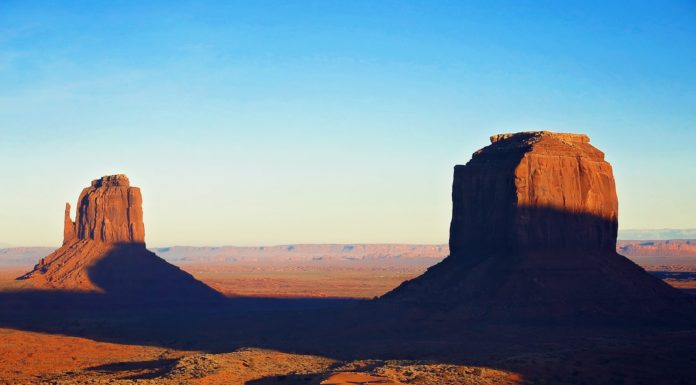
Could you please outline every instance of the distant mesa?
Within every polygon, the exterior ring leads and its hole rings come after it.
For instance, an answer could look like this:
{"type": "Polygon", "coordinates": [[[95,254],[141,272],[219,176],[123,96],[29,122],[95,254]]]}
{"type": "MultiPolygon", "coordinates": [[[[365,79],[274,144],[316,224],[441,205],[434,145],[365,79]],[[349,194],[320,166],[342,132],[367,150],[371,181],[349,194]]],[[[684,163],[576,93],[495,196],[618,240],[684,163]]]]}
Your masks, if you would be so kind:
{"type": "Polygon", "coordinates": [[[696,240],[696,229],[625,229],[623,230],[619,230],[619,234],[618,238],[621,240],[696,240]]]}
{"type": "Polygon", "coordinates": [[[136,300],[183,301],[219,298],[221,295],[189,274],[170,264],[145,248],[144,230],[141,193],[139,187],[131,187],[127,176],[120,174],[103,177],[95,180],[83,190],[78,199],[75,222],[70,219],[70,203],[66,204],[64,220],[64,238],[62,247],[40,260],[33,270],[17,279],[24,282],[24,286],[37,289],[56,289],[105,293],[114,298],[120,297],[136,300]]]}
{"type": "Polygon", "coordinates": [[[662,261],[679,261],[678,257],[686,257],[681,259],[683,261],[691,261],[696,264],[696,240],[685,240],[678,239],[674,240],[655,240],[633,241],[624,240],[618,242],[617,251],[623,255],[638,257],[654,257],[658,258],[662,261]]]}
{"type": "Polygon", "coordinates": [[[618,202],[611,165],[605,161],[603,153],[591,145],[586,135],[537,131],[492,136],[490,145],[474,153],[472,159],[464,166],[455,166],[452,193],[453,207],[449,242],[451,255],[421,276],[406,282],[381,298],[380,303],[396,303],[454,312],[465,318],[527,318],[550,319],[558,317],[636,317],[640,319],[671,314],[681,305],[693,306],[690,298],[659,280],[616,252],[618,202]]]}

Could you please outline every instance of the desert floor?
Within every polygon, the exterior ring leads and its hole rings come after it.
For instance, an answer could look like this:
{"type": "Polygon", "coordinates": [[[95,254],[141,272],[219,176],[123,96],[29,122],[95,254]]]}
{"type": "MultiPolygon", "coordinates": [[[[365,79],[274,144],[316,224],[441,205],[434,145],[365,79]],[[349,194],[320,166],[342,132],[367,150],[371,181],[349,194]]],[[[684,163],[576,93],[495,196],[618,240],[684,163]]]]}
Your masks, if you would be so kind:
{"type": "MultiPolygon", "coordinates": [[[[7,290],[13,279],[27,269],[23,267],[0,269],[0,384],[162,383],[167,384],[427,384],[609,384],[696,384],[695,330],[662,329],[657,324],[653,333],[628,330],[587,330],[538,326],[523,328],[476,324],[453,332],[451,342],[404,328],[404,338],[392,339],[368,313],[360,317],[364,325],[342,324],[331,315],[358,312],[362,298],[372,298],[423,272],[418,269],[314,269],[298,266],[230,266],[182,265],[184,269],[230,297],[228,303],[218,307],[163,309],[101,304],[99,297],[54,293],[39,297],[23,296],[7,290]]],[[[680,285],[691,286],[681,278],[680,285]]]]}
{"type": "MultiPolygon", "coordinates": [[[[399,285],[403,281],[416,277],[424,272],[427,267],[419,266],[377,267],[355,267],[261,264],[197,264],[178,264],[181,268],[220,292],[228,296],[285,298],[346,298],[369,299],[383,294],[399,285]]],[[[664,270],[652,273],[671,285],[696,295],[696,271],[696,267],[689,266],[688,271],[680,271],[664,270]]],[[[32,268],[32,266],[22,266],[0,267],[0,291],[13,285],[14,279],[32,268]]],[[[657,269],[665,266],[652,266],[657,269]]]]}

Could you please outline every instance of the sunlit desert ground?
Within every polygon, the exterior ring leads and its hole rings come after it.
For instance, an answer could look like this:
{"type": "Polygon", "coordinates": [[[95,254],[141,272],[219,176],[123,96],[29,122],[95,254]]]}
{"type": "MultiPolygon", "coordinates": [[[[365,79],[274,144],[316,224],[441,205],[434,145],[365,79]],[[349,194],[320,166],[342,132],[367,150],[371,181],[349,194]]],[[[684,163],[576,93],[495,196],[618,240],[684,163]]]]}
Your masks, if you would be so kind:
{"type": "Polygon", "coordinates": [[[418,267],[380,268],[374,267],[290,266],[228,265],[180,264],[180,267],[205,283],[228,296],[292,297],[307,298],[372,298],[383,294],[399,285],[403,281],[416,277],[424,272],[426,268],[418,267]]]}
{"type": "Polygon", "coordinates": [[[453,384],[463,380],[471,384],[519,384],[520,376],[512,372],[483,367],[459,365],[450,365],[422,362],[371,360],[342,361],[313,355],[291,354],[269,350],[249,348],[218,354],[98,342],[82,338],[0,329],[1,346],[3,354],[0,358],[0,382],[10,384],[32,382],[58,384],[99,383],[133,384],[299,384],[360,384],[364,383],[399,384],[406,382],[412,384],[453,384]],[[33,365],[25,365],[28,360],[33,365]]]}

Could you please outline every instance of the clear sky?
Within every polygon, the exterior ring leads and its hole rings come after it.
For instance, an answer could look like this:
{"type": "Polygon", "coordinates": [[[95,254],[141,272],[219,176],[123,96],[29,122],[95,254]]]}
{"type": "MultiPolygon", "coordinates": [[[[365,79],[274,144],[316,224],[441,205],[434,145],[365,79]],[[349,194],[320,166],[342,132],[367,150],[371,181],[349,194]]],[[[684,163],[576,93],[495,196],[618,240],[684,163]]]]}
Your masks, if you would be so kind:
{"type": "Polygon", "coordinates": [[[540,129],[588,133],[614,166],[620,201],[621,228],[696,228],[696,1],[475,1],[187,1],[0,1],[0,13],[0,242],[16,245],[57,245],[61,242],[64,201],[76,202],[79,191],[97,176],[123,172],[143,191],[147,244],[152,245],[253,245],[342,242],[447,242],[449,219],[452,166],[467,162],[472,152],[488,144],[489,134],[540,129]]]}

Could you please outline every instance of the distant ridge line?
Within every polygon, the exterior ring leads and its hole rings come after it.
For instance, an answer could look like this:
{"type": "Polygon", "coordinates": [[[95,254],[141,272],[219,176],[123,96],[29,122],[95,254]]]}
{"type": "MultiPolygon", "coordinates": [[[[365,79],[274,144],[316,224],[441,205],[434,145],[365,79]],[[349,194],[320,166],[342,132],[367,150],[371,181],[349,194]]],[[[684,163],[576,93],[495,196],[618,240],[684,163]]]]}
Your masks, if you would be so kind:
{"type": "MultiPolygon", "coordinates": [[[[395,243],[373,244],[335,244],[292,244],[269,246],[173,246],[148,248],[153,252],[169,262],[182,263],[240,263],[285,262],[302,263],[306,262],[341,263],[353,261],[365,261],[379,264],[429,266],[440,260],[450,253],[448,244],[401,244],[395,243]]],[[[675,257],[688,258],[692,258],[696,265],[696,238],[683,240],[618,240],[617,251],[628,257],[675,257]]],[[[33,265],[37,259],[56,249],[51,247],[10,247],[0,249],[0,266],[33,265]]]]}

